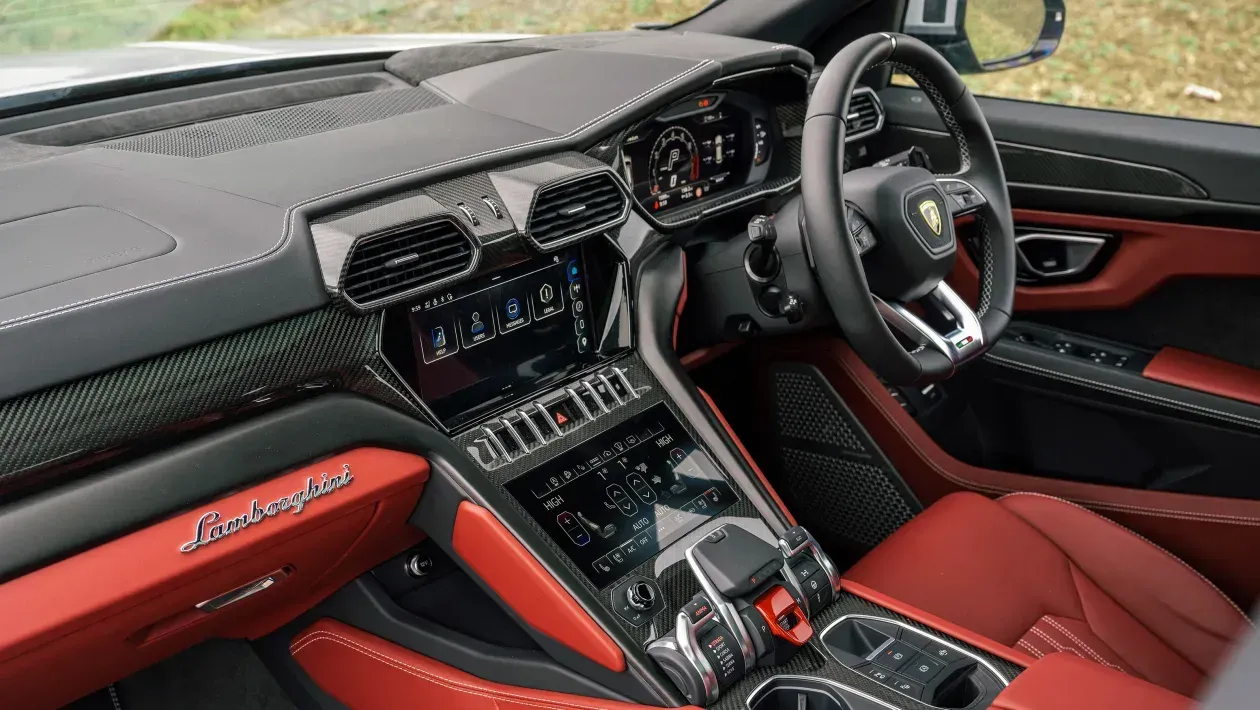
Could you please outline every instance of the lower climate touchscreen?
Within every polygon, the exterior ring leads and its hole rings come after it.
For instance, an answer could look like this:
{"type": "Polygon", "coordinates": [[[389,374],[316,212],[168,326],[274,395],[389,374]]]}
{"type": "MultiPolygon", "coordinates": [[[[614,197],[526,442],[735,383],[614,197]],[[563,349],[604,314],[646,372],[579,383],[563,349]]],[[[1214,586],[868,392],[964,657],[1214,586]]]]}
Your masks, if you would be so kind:
{"type": "Polygon", "coordinates": [[[541,466],[508,482],[505,487],[597,587],[606,587],[737,500],[735,492],[710,458],[699,448],[664,404],[659,404],[541,466]]]}

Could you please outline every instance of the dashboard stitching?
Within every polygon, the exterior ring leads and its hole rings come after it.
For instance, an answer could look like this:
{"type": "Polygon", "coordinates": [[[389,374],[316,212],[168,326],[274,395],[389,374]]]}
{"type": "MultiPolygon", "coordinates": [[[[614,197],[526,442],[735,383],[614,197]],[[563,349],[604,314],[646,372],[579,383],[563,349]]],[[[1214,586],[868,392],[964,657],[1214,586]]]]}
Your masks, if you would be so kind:
{"type": "Polygon", "coordinates": [[[224,265],[105,295],[1,321],[0,330],[105,303],[127,296],[146,292],[213,274],[223,273],[266,258],[276,253],[290,241],[295,213],[299,208],[315,202],[401,177],[414,175],[519,149],[568,141],[595,124],[626,109],[654,93],[693,74],[716,62],[705,60],[651,88],[564,134],[489,150],[374,179],[307,199],[286,209],[282,236],[274,246],[261,254],[224,265]]]}

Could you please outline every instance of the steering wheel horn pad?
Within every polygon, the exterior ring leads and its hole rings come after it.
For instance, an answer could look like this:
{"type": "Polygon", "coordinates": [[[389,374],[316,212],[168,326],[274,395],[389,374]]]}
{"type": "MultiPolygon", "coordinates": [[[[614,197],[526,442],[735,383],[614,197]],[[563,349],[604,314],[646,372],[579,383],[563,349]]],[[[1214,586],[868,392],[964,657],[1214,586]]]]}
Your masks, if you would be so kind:
{"type": "Polygon", "coordinates": [[[844,175],[845,198],[873,227],[879,239],[879,246],[864,258],[865,273],[872,293],[884,299],[906,302],[918,300],[933,290],[952,270],[956,251],[953,224],[948,215],[946,196],[936,183],[934,176],[924,169],[915,167],[894,167],[890,168],[860,168],[844,175]]]}
{"type": "Polygon", "coordinates": [[[811,96],[803,136],[802,187],[805,233],[819,284],[844,334],[863,360],[889,383],[911,385],[951,377],[957,367],[987,351],[1007,327],[1013,307],[1015,279],[1014,229],[1004,175],[993,136],[973,96],[948,62],[930,46],[906,35],[878,33],[851,42],[827,65],[811,96]],[[953,176],[936,176],[918,167],[866,167],[843,173],[845,118],[858,79],[869,69],[889,62],[912,76],[928,96],[958,146],[963,170],[953,176]],[[981,226],[981,293],[975,311],[945,283],[958,251],[952,218],[959,205],[950,195],[962,185],[974,190],[977,200],[971,203],[981,226]],[[859,255],[846,214],[846,206],[866,220],[877,237],[875,248],[859,255]]]}

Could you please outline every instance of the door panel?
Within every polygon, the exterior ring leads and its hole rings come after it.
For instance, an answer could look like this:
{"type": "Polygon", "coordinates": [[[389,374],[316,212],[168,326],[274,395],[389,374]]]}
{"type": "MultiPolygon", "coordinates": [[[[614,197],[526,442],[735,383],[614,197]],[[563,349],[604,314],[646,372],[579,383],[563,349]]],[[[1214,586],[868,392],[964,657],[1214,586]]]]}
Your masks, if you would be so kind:
{"type": "MultiPolygon", "coordinates": [[[[823,335],[757,343],[742,348],[746,373],[757,373],[754,381],[766,388],[771,370],[783,363],[813,366],[843,402],[924,507],[953,491],[968,490],[996,497],[1021,490],[1059,497],[1087,507],[1161,545],[1207,576],[1245,609],[1260,596],[1260,567],[1255,566],[1253,550],[1260,544],[1260,500],[1188,494],[1046,475],[1035,475],[983,465],[949,451],[922,426],[933,415],[913,417],[844,340],[823,335]]],[[[1136,408],[1153,404],[1078,385],[1074,391],[1055,394],[1096,412],[1123,411],[1128,416],[1154,415],[1154,411],[1136,408]]],[[[966,383],[950,380],[943,406],[964,401],[966,383]]],[[[868,506],[887,505],[889,499],[855,487],[848,495],[868,501],[868,506]]],[[[989,363],[975,363],[970,369],[986,367],[970,375],[991,383],[998,381],[989,363]]],[[[774,442],[765,442],[753,451],[764,461],[776,461],[774,442]]],[[[959,419],[967,415],[944,410],[944,419],[959,419]]],[[[1059,447],[1079,447],[1077,441],[1059,442],[1059,447]]],[[[1163,420],[1180,427],[1178,415],[1163,420]]],[[[1021,396],[1017,389],[1009,390],[1007,397],[1021,396]]],[[[824,418],[819,426],[836,426],[824,418]]],[[[1026,374],[1012,368],[1009,376],[1026,374]]],[[[1028,393],[1028,380],[1018,383],[1028,393]]],[[[783,475],[779,461],[775,479],[783,475]]],[[[998,348],[1023,347],[999,343],[998,348]]],[[[1030,376],[1050,381],[1038,372],[1030,376]]],[[[1202,415],[1195,424],[1211,420],[1202,415]]],[[[809,488],[800,488],[801,494],[810,495],[809,488]]]]}
{"type": "MultiPolygon", "coordinates": [[[[1253,483],[1252,464],[1260,455],[1260,243],[1260,128],[985,98],[979,99],[1003,156],[1018,233],[1043,229],[1103,233],[1110,239],[1097,264],[1074,280],[1040,281],[1026,272],[1017,289],[1013,327],[989,355],[946,384],[947,416],[919,417],[918,423],[947,457],[965,466],[1002,474],[1005,486],[1043,490],[1060,485],[1139,490],[1149,502],[1180,493],[1260,501],[1260,485],[1253,483]]],[[[917,145],[928,151],[938,173],[957,169],[955,151],[932,107],[917,89],[890,87],[879,93],[887,113],[885,133],[871,151],[872,160],[917,145]]],[[[974,301],[979,277],[973,261],[961,250],[950,280],[958,291],[974,301]]],[[[975,228],[959,223],[963,238],[975,228]]]]}
{"type": "MultiPolygon", "coordinates": [[[[1255,168],[1260,164],[1260,127],[1187,120],[982,97],[978,100],[997,141],[1034,150],[1039,159],[1016,159],[1008,168],[1008,182],[1024,185],[1053,186],[1180,198],[1198,198],[1194,185],[1203,190],[1211,202],[1260,205],[1260,191],[1256,190],[1255,168]],[[1101,159],[1129,164],[1116,166],[1105,181],[1092,174],[1101,159]],[[1120,174],[1127,174],[1127,179],[1115,182],[1120,174]]],[[[893,140],[903,140],[912,132],[921,136],[923,129],[944,134],[944,126],[927,100],[916,88],[890,87],[878,93],[887,113],[886,125],[898,129],[893,140]]],[[[956,169],[956,159],[943,150],[939,156],[926,146],[938,170],[956,169]]]]}
{"type": "Polygon", "coordinates": [[[0,585],[0,607],[7,611],[0,629],[0,694],[6,706],[28,708],[57,707],[210,637],[258,637],[276,629],[381,560],[417,541],[422,533],[406,524],[429,477],[428,461],[412,454],[362,447],[276,477],[87,550],[0,585]]]}

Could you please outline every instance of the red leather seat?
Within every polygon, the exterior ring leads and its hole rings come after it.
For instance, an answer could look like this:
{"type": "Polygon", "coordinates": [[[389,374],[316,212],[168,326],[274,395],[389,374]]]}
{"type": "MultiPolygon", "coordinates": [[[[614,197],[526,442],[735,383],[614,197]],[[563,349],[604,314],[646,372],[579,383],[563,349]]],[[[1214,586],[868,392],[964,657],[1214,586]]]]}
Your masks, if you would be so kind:
{"type": "Polygon", "coordinates": [[[849,579],[1034,657],[1059,652],[1073,653],[1191,697],[1224,658],[1235,638],[1251,624],[1246,615],[1213,584],[1178,558],[1124,527],[1072,503],[1039,494],[1012,494],[995,501],[973,493],[958,493],[943,498],[892,535],[843,576],[849,579]]]}

